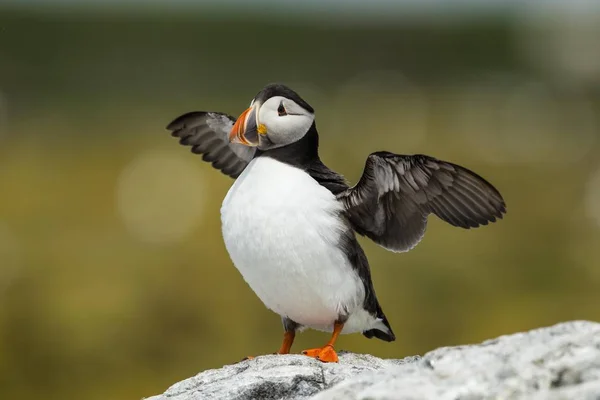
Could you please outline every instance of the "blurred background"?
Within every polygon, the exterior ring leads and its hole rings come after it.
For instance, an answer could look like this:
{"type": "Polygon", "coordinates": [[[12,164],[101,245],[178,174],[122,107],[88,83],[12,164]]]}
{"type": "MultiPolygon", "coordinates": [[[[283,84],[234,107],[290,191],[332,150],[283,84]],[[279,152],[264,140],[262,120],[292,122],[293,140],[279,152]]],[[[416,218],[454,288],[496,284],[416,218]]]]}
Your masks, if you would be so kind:
{"type": "MultiPolygon", "coordinates": [[[[592,1],[546,2],[447,0],[371,0],[153,1],[0,0],[0,399],[137,399],[162,392],[172,383],[207,369],[238,361],[245,356],[274,352],[279,347],[282,329],[279,318],[264,307],[231,264],[220,236],[220,204],[232,182],[173,140],[164,127],[184,111],[213,110],[238,115],[265,83],[277,81],[290,85],[316,109],[323,161],[356,183],[368,154],[381,149],[404,154],[423,153],[459,163],[478,172],[496,185],[507,200],[508,214],[502,222],[478,230],[457,230],[432,217],[424,242],[407,254],[393,254],[361,239],[370,259],[378,295],[398,338],[391,344],[354,335],[342,337],[337,348],[391,358],[420,354],[441,346],[479,342],[496,336],[575,319],[600,320],[600,6],[592,1]]],[[[307,332],[298,337],[294,350],[318,346],[329,338],[325,333],[307,332]]]]}

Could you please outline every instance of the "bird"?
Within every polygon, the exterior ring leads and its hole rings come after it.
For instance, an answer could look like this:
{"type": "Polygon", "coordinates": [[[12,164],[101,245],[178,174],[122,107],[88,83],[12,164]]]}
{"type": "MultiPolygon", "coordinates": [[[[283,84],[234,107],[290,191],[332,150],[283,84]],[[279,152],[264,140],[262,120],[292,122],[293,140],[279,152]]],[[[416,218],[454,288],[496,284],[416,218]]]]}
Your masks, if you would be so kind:
{"type": "Polygon", "coordinates": [[[326,362],[339,362],[335,347],[339,334],[361,333],[366,337],[392,342],[396,336],[376,296],[368,260],[356,236],[364,236],[391,252],[405,252],[414,248],[424,236],[429,215],[434,215],[453,226],[468,229],[494,222],[506,214],[506,204],[499,191],[485,179],[465,167],[422,154],[404,155],[378,150],[367,157],[362,176],[354,186],[350,186],[342,175],[328,168],[319,157],[319,136],[315,120],[315,110],[292,89],[282,83],[271,83],[262,88],[251,101],[249,107],[236,118],[225,113],[200,111],[185,113],[166,126],[173,137],[222,173],[234,179],[220,209],[223,240],[229,256],[243,278],[267,308],[280,315],[283,327],[283,340],[277,354],[289,354],[297,332],[310,328],[332,334],[325,346],[304,350],[301,354],[326,362]]]}

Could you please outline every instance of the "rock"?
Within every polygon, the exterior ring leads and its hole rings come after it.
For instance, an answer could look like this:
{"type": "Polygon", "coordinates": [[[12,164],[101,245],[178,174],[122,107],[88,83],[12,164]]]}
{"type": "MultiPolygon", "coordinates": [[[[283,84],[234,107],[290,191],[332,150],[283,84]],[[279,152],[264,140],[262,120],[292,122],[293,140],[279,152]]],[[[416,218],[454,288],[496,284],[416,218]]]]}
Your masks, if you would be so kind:
{"type": "Polygon", "coordinates": [[[560,400],[565,399],[600,400],[600,324],[586,321],[573,321],[527,332],[504,336],[475,345],[440,348],[424,355],[397,360],[384,360],[368,355],[340,352],[339,364],[324,364],[301,355],[280,356],[276,355],[263,356],[219,369],[209,370],[173,385],[162,395],[151,397],[146,400],[260,399],[264,400],[297,399],[331,400],[362,399],[376,400],[391,399],[453,399],[468,400],[491,399],[540,399],[560,400]]]}
{"type": "Polygon", "coordinates": [[[206,371],[173,385],[161,396],[155,396],[145,400],[163,400],[246,399],[307,399],[327,388],[365,372],[392,369],[404,363],[412,363],[420,357],[411,357],[401,360],[384,360],[369,355],[339,352],[339,364],[326,364],[302,355],[270,355],[262,356],[218,369],[206,371]]]}

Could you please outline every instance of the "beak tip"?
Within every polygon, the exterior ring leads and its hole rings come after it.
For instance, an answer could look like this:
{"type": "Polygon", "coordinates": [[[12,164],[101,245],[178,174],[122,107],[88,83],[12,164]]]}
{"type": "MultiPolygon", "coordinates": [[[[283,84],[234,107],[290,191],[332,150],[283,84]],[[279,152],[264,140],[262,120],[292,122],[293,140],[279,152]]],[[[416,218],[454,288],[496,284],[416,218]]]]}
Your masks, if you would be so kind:
{"type": "Polygon", "coordinates": [[[230,143],[235,144],[247,144],[240,140],[240,138],[236,135],[232,135],[234,136],[230,136],[229,141],[230,143]]]}
{"type": "Polygon", "coordinates": [[[243,112],[238,118],[234,124],[229,134],[229,142],[232,143],[253,147],[258,145],[258,140],[254,141],[249,139],[248,135],[253,136],[253,132],[256,131],[255,127],[256,123],[255,123],[253,114],[254,110],[252,106],[243,112]],[[250,116],[249,113],[253,113],[250,116]]]}

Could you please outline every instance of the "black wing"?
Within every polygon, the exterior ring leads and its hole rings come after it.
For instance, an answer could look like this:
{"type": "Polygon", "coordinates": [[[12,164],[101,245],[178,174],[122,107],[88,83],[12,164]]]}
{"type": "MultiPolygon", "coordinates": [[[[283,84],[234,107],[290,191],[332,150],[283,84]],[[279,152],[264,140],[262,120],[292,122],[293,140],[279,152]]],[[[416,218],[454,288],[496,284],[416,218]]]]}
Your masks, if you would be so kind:
{"type": "Polygon", "coordinates": [[[254,156],[255,148],[229,142],[228,135],[236,119],[226,114],[215,112],[190,112],[179,117],[169,124],[166,128],[171,131],[172,136],[180,138],[179,144],[190,146],[193,153],[201,154],[204,161],[211,162],[213,167],[233,178],[237,178],[254,156]]]}
{"type": "Polygon", "coordinates": [[[366,236],[387,249],[400,252],[412,249],[423,237],[426,227],[428,214],[432,213],[452,225],[464,228],[478,227],[500,219],[506,211],[505,203],[499,192],[488,182],[473,172],[460,166],[423,155],[398,155],[386,152],[376,152],[368,157],[363,174],[357,185],[337,195],[344,203],[347,217],[355,230],[360,234],[366,236]]]}

